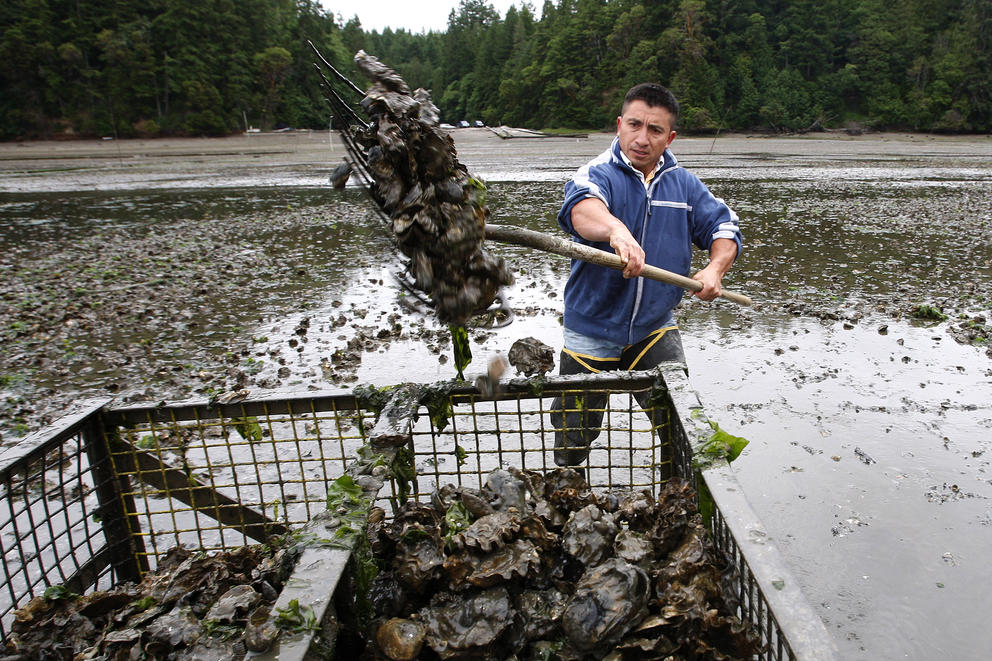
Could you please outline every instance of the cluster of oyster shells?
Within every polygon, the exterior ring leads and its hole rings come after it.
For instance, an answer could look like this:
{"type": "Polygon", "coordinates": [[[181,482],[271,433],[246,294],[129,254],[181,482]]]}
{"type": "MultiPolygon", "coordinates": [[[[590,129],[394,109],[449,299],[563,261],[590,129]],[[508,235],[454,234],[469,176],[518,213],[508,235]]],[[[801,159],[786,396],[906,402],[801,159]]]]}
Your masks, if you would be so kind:
{"type": "Polygon", "coordinates": [[[546,474],[511,469],[491,472],[482,490],[448,485],[435,492],[430,504],[408,502],[390,522],[378,513],[368,531],[370,547],[380,571],[371,584],[369,598],[375,612],[368,636],[373,651],[368,657],[407,661],[418,658],[465,659],[697,659],[750,659],[760,648],[756,636],[743,627],[726,595],[734,592],[723,588],[734,567],[718,556],[708,540],[688,483],[672,479],[655,499],[647,492],[627,490],[592,491],[578,472],[559,468],[546,474]]]}
{"type": "Polygon", "coordinates": [[[411,259],[411,270],[416,286],[432,297],[439,320],[461,326],[475,313],[487,309],[494,300],[500,286],[513,283],[503,259],[492,256],[482,248],[485,224],[489,211],[486,205],[484,184],[471,176],[458,160],[453,140],[438,124],[438,110],[422,87],[413,92],[397,73],[362,50],[355,55],[356,66],[373,82],[360,104],[371,119],[370,126],[353,136],[364,150],[369,173],[373,176],[372,193],[378,204],[389,217],[400,250],[411,259]]]}
{"type": "Polygon", "coordinates": [[[132,659],[183,661],[227,661],[244,658],[249,649],[264,650],[278,633],[268,622],[271,609],[296,563],[297,551],[284,548],[274,549],[257,545],[209,555],[177,546],[164,555],[155,571],[146,574],[140,583],[126,582],[109,590],[97,590],[81,596],[59,590],[36,597],[15,612],[9,639],[0,656],[5,661],[35,661],[39,659],[109,660],[132,659]]]}

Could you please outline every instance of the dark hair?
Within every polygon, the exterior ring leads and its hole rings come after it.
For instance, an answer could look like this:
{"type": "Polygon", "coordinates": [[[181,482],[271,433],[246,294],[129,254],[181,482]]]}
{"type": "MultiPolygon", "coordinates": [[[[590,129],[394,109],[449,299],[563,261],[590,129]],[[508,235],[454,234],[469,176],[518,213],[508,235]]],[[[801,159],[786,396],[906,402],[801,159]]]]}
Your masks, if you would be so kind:
{"type": "Polygon", "coordinates": [[[626,93],[621,110],[621,115],[631,102],[638,100],[642,101],[650,107],[663,107],[670,111],[674,120],[678,120],[679,110],[679,103],[671,91],[662,85],[654,83],[641,83],[633,87],[626,93]]]}

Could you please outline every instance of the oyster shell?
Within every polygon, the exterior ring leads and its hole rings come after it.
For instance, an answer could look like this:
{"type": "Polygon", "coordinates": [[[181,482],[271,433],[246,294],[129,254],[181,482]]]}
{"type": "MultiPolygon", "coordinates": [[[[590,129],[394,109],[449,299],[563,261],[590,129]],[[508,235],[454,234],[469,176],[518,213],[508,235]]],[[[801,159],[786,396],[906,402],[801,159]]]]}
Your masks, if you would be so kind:
{"type": "Polygon", "coordinates": [[[404,537],[396,544],[396,554],[393,560],[393,570],[398,581],[414,592],[421,591],[432,581],[440,576],[444,561],[444,544],[440,536],[439,528],[428,529],[418,524],[411,524],[405,528],[404,537]]]}
{"type": "Polygon", "coordinates": [[[484,489],[492,495],[491,504],[495,510],[514,511],[524,516],[528,512],[527,499],[527,488],[525,482],[506,470],[493,470],[487,477],[484,489]]]}
{"type": "Polygon", "coordinates": [[[478,518],[463,532],[457,534],[450,539],[449,546],[457,551],[467,548],[476,549],[487,552],[496,547],[502,546],[514,539],[521,526],[521,519],[516,513],[508,511],[496,511],[491,514],[478,518]]]}
{"type": "Polygon", "coordinates": [[[648,569],[653,563],[655,555],[654,547],[649,538],[630,530],[621,530],[616,536],[614,542],[614,551],[616,556],[630,563],[648,569]]]}
{"type": "Polygon", "coordinates": [[[509,362],[516,368],[517,373],[529,376],[545,374],[554,368],[555,353],[551,347],[532,337],[526,337],[515,341],[511,346],[508,353],[509,362]]]}
{"type": "Polygon", "coordinates": [[[380,625],[376,632],[376,641],[380,649],[393,661],[411,661],[419,655],[426,635],[426,629],[423,624],[414,620],[402,618],[393,618],[380,625]]]}
{"type": "Polygon", "coordinates": [[[613,558],[587,571],[580,580],[562,615],[561,626],[570,644],[578,650],[609,649],[646,616],[650,585],[647,575],[643,570],[620,559],[613,558]]]}
{"type": "Polygon", "coordinates": [[[544,639],[553,639],[559,637],[559,623],[566,607],[568,596],[556,588],[550,588],[546,590],[525,590],[517,596],[516,604],[525,624],[523,634],[524,640],[533,641],[544,639]]]}
{"type": "Polygon", "coordinates": [[[517,540],[480,558],[473,565],[472,571],[465,577],[467,582],[477,587],[491,587],[500,583],[518,579],[523,579],[536,573],[541,565],[540,555],[535,545],[526,540],[517,540]]]}
{"type": "Polygon", "coordinates": [[[446,604],[422,609],[418,614],[426,629],[426,642],[443,659],[502,659],[519,646],[519,641],[503,640],[504,634],[512,634],[514,629],[522,628],[518,613],[514,607],[506,587],[494,587],[464,598],[454,600],[446,604]]]}
{"type": "Polygon", "coordinates": [[[596,566],[613,553],[613,543],[618,531],[618,527],[613,516],[602,511],[598,506],[590,504],[573,514],[564,527],[562,545],[565,552],[586,567],[596,566]]]}

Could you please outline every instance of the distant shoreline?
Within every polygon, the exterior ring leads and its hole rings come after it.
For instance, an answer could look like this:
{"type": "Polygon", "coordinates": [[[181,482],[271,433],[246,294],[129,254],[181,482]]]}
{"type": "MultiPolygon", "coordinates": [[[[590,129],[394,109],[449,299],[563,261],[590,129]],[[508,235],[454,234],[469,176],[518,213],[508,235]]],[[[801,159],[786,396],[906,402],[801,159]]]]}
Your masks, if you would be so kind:
{"type": "MultiPolygon", "coordinates": [[[[327,186],[330,173],[348,156],[336,130],[241,134],[227,137],[24,141],[0,143],[0,194],[140,190],[174,188],[285,186],[327,186]]],[[[724,133],[704,136],[678,136],[672,148],[677,158],[690,167],[721,166],[726,159],[737,160],[742,155],[759,153],[764,158],[782,158],[792,162],[805,159],[855,162],[866,157],[913,161],[919,155],[972,159],[992,152],[992,135],[971,136],[899,133],[874,133],[855,136],[841,133],[814,133],[790,135],[724,133]]],[[[504,139],[488,128],[451,129],[460,162],[483,180],[564,178],[608,146],[615,135],[611,131],[577,135],[504,139]]]]}
{"type": "MultiPolygon", "coordinates": [[[[208,155],[216,154],[236,146],[239,152],[250,146],[258,150],[281,150],[296,143],[300,145],[330,138],[329,134],[336,136],[337,131],[316,130],[300,130],[284,132],[246,133],[217,137],[98,138],[86,138],[0,141],[0,161],[31,160],[40,158],[113,157],[120,151],[128,155],[145,152],[174,153],[180,151],[208,155]]],[[[859,141],[933,141],[954,143],[959,142],[992,141],[991,134],[948,134],[893,132],[866,132],[852,135],[841,129],[803,133],[780,133],[725,132],[710,134],[679,134],[679,140],[722,140],[737,139],[760,140],[822,140],[859,141]]],[[[449,131],[457,143],[464,139],[478,139],[480,134],[495,137],[488,128],[464,128],[449,131]]],[[[589,136],[612,135],[610,131],[577,131],[563,136],[549,135],[545,139],[563,139],[574,140],[577,134],[585,134],[589,136]]]]}

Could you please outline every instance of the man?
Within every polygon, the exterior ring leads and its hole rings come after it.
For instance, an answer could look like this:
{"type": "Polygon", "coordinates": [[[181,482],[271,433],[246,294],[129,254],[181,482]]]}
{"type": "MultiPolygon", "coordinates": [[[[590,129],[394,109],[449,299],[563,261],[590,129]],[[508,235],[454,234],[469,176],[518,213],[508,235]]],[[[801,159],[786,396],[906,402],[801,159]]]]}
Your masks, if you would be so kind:
{"type": "MultiPolygon", "coordinates": [[[[560,359],[560,374],[638,369],[648,369],[666,361],[686,362],[673,311],[683,296],[682,288],[639,277],[646,263],[684,275],[690,272],[692,244],[709,251],[709,264],[691,277],[703,285],[694,295],[707,302],[720,295],[722,279],[741,250],[741,236],[735,213],[694,175],[681,168],[669,148],[676,136],[678,102],[669,90],[659,84],[643,83],[627,91],[617,123],[617,135],[609,149],[578,170],[565,187],[565,199],[557,222],[579,242],[616,253],[624,265],[623,272],[575,260],[565,289],[564,346],[560,359]]],[[[559,465],[578,465],[585,460],[602,423],[605,398],[557,398],[551,408],[556,434],[555,462],[559,465]]]]}

